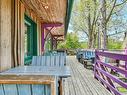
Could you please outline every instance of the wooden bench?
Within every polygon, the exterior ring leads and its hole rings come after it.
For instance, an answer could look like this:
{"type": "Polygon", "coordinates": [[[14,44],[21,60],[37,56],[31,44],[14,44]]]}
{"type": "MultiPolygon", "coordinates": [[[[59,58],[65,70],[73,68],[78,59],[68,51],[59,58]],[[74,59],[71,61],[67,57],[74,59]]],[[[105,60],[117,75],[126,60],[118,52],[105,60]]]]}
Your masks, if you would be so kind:
{"type": "MultiPolygon", "coordinates": [[[[32,63],[31,65],[34,66],[43,66],[56,67],[63,67],[67,64],[65,64],[66,58],[65,57],[67,56],[33,56],[32,63]]],[[[60,95],[62,95],[62,88],[63,82],[63,78],[58,77],[59,81],[57,82],[61,85],[59,86],[60,88],[60,95]]]]}
{"type": "Polygon", "coordinates": [[[94,64],[95,56],[95,52],[93,51],[84,51],[84,53],[83,53],[81,58],[81,62],[84,66],[86,69],[88,66],[92,66],[93,69],[94,65],[92,64],[94,64]]]}
{"type": "Polygon", "coordinates": [[[22,76],[10,75],[1,75],[0,78],[0,95],[58,95],[58,93],[56,85],[57,81],[56,83],[56,78],[52,76],[29,76],[31,75],[27,76],[21,75],[22,76]]]}
{"type": "Polygon", "coordinates": [[[55,66],[53,67],[49,66],[51,67],[47,66],[18,66],[20,67],[13,68],[4,72],[0,73],[0,75],[18,75],[16,76],[20,75],[24,76],[25,75],[29,76],[28,75],[36,76],[40,75],[38,76],[55,76],[56,78],[56,88],[58,88],[58,91],[57,92],[61,94],[59,95],[62,95],[62,90],[63,80],[61,79],[66,78],[71,76],[70,69],[70,68],[66,66],[60,67],[55,66]]]}
{"type": "Polygon", "coordinates": [[[31,65],[34,66],[65,66],[65,56],[33,56],[32,63],[31,65]]]}

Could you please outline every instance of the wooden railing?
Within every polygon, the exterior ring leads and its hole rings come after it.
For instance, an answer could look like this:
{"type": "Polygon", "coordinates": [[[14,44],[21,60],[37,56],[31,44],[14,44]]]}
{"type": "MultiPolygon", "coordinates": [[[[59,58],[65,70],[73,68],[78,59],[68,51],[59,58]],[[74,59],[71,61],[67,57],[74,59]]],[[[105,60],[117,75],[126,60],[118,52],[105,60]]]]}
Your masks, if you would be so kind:
{"type": "Polygon", "coordinates": [[[120,87],[124,89],[127,89],[127,82],[124,80],[127,80],[127,55],[123,54],[109,53],[111,52],[105,51],[106,52],[102,51],[95,51],[96,61],[95,60],[94,70],[94,74],[95,78],[101,82],[110,92],[116,95],[125,95],[127,94],[120,92],[122,91],[119,91],[118,87],[120,87]],[[122,67],[119,66],[121,65],[113,65],[110,63],[106,63],[104,60],[104,58],[111,58],[117,60],[119,60],[119,64],[121,64],[121,60],[123,65],[124,63],[124,68],[122,67]],[[116,74],[112,74],[111,71],[114,71],[115,73],[116,74]]]}

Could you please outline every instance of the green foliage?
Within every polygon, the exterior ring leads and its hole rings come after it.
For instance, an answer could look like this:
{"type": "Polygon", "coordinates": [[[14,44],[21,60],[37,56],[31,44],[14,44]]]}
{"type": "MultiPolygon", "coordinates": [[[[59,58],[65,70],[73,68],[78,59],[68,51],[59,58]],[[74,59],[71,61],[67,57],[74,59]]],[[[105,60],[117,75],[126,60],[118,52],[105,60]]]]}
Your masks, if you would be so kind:
{"type": "Polygon", "coordinates": [[[109,38],[108,40],[108,44],[107,48],[110,49],[122,49],[122,42],[114,40],[114,39],[109,38]]]}
{"type": "Polygon", "coordinates": [[[58,44],[58,48],[63,48],[70,49],[74,49],[81,48],[81,43],[80,45],[79,39],[77,35],[73,33],[68,33],[66,39],[67,40],[63,43],[58,44]]]}
{"type": "Polygon", "coordinates": [[[81,46],[81,48],[85,49],[88,48],[88,43],[86,42],[80,42],[81,46]]]}
{"type": "MultiPolygon", "coordinates": [[[[97,40],[97,36],[98,30],[100,33],[100,38],[98,39],[101,39],[101,48],[104,48],[105,43],[104,42],[103,40],[105,40],[104,37],[104,31],[101,30],[104,30],[102,26],[104,22],[106,22],[107,23],[103,26],[106,27],[105,33],[106,35],[114,33],[115,30],[117,32],[126,31],[126,26],[127,26],[126,22],[125,18],[126,19],[125,11],[127,6],[127,0],[93,0],[77,0],[78,2],[77,4],[75,1],[73,11],[71,19],[71,23],[73,30],[75,30],[77,32],[81,32],[85,33],[87,38],[88,38],[88,46],[92,46],[89,48],[94,48],[96,46],[97,48],[97,42],[93,41],[96,40],[97,40]],[[104,6],[105,5],[106,5],[106,10],[105,8],[106,14],[106,19],[104,19],[102,18],[102,14],[105,12],[101,11],[104,6]],[[102,1],[106,1],[106,4],[103,4],[102,5],[102,1]],[[103,21],[105,20],[107,21],[103,21]]],[[[114,49],[119,48],[117,49],[121,48],[121,42],[117,41],[115,43],[111,41],[112,42],[108,41],[109,42],[107,48],[114,49]]],[[[107,38],[106,40],[105,42],[107,42],[107,38]]]]}
{"type": "Polygon", "coordinates": [[[122,87],[118,87],[118,90],[123,93],[127,93],[127,89],[122,87]]]}

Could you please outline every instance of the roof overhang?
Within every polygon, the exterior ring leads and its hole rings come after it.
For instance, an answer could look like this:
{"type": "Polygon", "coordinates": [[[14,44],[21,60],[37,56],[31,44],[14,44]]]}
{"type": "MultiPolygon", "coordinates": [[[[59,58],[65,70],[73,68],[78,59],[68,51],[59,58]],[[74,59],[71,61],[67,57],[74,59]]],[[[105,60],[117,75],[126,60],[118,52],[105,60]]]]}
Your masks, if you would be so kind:
{"type": "Polygon", "coordinates": [[[25,5],[26,6],[37,15],[37,16],[41,21],[43,23],[46,25],[56,24],[57,23],[61,24],[63,25],[58,28],[54,28],[56,29],[51,33],[54,35],[61,35],[65,36],[67,32],[68,27],[71,13],[72,8],[73,0],[21,0],[25,5]]]}

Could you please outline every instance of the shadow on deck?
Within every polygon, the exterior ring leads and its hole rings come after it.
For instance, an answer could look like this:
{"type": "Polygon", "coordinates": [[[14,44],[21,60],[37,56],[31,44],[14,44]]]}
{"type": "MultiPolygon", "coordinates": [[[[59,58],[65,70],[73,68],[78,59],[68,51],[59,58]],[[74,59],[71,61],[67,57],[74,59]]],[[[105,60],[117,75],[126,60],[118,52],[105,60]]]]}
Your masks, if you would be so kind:
{"type": "Polygon", "coordinates": [[[71,56],[67,57],[67,66],[68,64],[71,68],[71,72],[72,70],[71,75],[73,76],[69,77],[71,78],[65,79],[65,83],[64,88],[63,95],[113,95],[100,83],[95,78],[94,80],[94,76],[93,71],[83,68],[85,67],[81,64],[80,64],[74,56],[71,56]]]}

